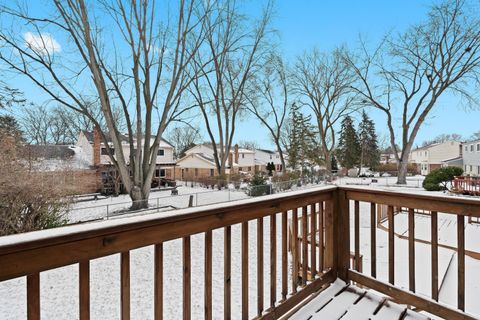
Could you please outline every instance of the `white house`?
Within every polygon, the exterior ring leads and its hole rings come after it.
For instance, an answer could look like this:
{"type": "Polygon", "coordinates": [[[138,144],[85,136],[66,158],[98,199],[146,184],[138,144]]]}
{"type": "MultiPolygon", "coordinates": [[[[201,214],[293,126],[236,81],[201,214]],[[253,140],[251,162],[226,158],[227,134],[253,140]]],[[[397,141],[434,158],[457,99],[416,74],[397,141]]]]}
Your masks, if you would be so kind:
{"type": "Polygon", "coordinates": [[[468,142],[467,142],[462,145],[463,151],[462,155],[463,163],[464,175],[480,176],[480,139],[468,142]]]}
{"type": "Polygon", "coordinates": [[[266,171],[266,167],[267,163],[273,162],[275,166],[275,171],[277,172],[281,172],[283,168],[282,167],[280,156],[278,152],[279,151],[275,151],[264,149],[256,149],[255,152],[255,163],[257,171],[266,171]]]}
{"type": "Polygon", "coordinates": [[[442,167],[445,161],[453,159],[461,156],[461,142],[455,141],[444,141],[446,142],[436,143],[415,149],[410,152],[409,157],[409,162],[412,163],[417,164],[419,170],[422,175],[426,175],[435,169],[442,167]]]}
{"type": "MultiPolygon", "coordinates": [[[[105,144],[101,138],[100,133],[94,130],[93,132],[87,131],[80,131],[76,145],[82,149],[81,157],[83,161],[88,163],[93,167],[105,167],[112,166],[112,163],[107,151],[105,144]]],[[[173,178],[175,162],[174,157],[174,147],[164,139],[160,139],[159,148],[157,154],[156,161],[157,169],[156,167],[155,177],[173,178]]],[[[122,152],[127,162],[130,156],[130,147],[127,136],[121,135],[122,152]]],[[[108,142],[111,149],[113,148],[113,143],[112,145],[110,137],[107,133],[108,142]]],[[[113,149],[114,157],[116,157],[118,150],[113,149]]],[[[152,137],[150,145],[153,145],[155,137],[152,137]]]]}

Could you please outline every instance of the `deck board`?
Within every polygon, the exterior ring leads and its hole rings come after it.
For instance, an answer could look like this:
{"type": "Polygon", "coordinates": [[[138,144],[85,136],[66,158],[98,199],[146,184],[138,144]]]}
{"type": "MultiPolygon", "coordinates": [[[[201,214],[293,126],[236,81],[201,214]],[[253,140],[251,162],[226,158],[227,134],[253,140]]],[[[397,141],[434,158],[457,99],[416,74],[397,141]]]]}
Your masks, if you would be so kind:
{"type": "Polygon", "coordinates": [[[374,292],[369,290],[359,288],[354,285],[349,285],[338,279],[327,288],[305,304],[288,319],[299,320],[320,320],[331,319],[354,320],[383,320],[388,319],[397,320],[429,320],[428,316],[417,313],[412,310],[407,310],[406,306],[397,304],[374,292]]]}

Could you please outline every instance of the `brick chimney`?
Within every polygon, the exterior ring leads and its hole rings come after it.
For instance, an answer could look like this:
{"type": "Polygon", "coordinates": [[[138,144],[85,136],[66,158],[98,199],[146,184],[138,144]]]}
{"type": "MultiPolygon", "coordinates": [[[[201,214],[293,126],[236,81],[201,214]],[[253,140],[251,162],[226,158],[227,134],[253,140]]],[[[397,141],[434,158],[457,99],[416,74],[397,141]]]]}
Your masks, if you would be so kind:
{"type": "Polygon", "coordinates": [[[237,163],[238,165],[239,155],[239,151],[238,144],[235,144],[234,149],[234,155],[235,163],[237,163]]]}
{"type": "Polygon", "coordinates": [[[228,158],[228,164],[231,170],[232,168],[233,170],[233,155],[230,151],[228,158]]]}
{"type": "Polygon", "coordinates": [[[101,147],[101,135],[99,130],[96,126],[93,131],[93,162],[94,166],[99,166],[101,163],[100,157],[101,147]]]}

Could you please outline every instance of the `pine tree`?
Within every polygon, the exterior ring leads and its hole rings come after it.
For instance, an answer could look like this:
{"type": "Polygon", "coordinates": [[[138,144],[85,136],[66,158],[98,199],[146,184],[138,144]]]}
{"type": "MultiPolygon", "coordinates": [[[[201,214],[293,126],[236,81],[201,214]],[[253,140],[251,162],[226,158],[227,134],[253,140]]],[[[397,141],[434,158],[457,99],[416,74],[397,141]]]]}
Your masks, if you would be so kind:
{"type": "Polygon", "coordinates": [[[351,117],[347,115],[342,121],[341,126],[340,136],[339,143],[337,150],[337,156],[338,160],[343,167],[347,169],[350,169],[359,164],[360,156],[360,146],[357,134],[354,127],[353,122],[351,117]]]}
{"type": "Polygon", "coordinates": [[[374,168],[378,166],[380,157],[380,153],[378,145],[377,136],[375,130],[375,125],[373,121],[369,118],[364,110],[362,113],[362,119],[359,125],[359,132],[358,134],[361,151],[360,158],[360,167],[365,166],[370,168],[374,168]]]}
{"type": "Polygon", "coordinates": [[[287,151],[289,162],[289,166],[293,169],[298,169],[298,167],[304,168],[311,155],[311,150],[315,147],[313,127],[310,122],[311,120],[311,116],[306,116],[301,112],[299,107],[295,104],[293,104],[290,113],[290,117],[288,126],[289,128],[287,136],[288,144],[287,151]]]}

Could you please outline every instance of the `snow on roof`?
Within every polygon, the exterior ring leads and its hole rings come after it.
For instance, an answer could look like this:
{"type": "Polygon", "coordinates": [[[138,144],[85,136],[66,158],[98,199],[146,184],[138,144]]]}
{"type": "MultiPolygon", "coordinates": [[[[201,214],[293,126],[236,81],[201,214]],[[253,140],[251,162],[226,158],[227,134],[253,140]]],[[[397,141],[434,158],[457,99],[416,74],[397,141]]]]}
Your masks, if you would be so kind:
{"type": "Polygon", "coordinates": [[[275,154],[276,152],[271,150],[265,149],[257,149],[254,151],[258,151],[270,154],[275,154]]]}

